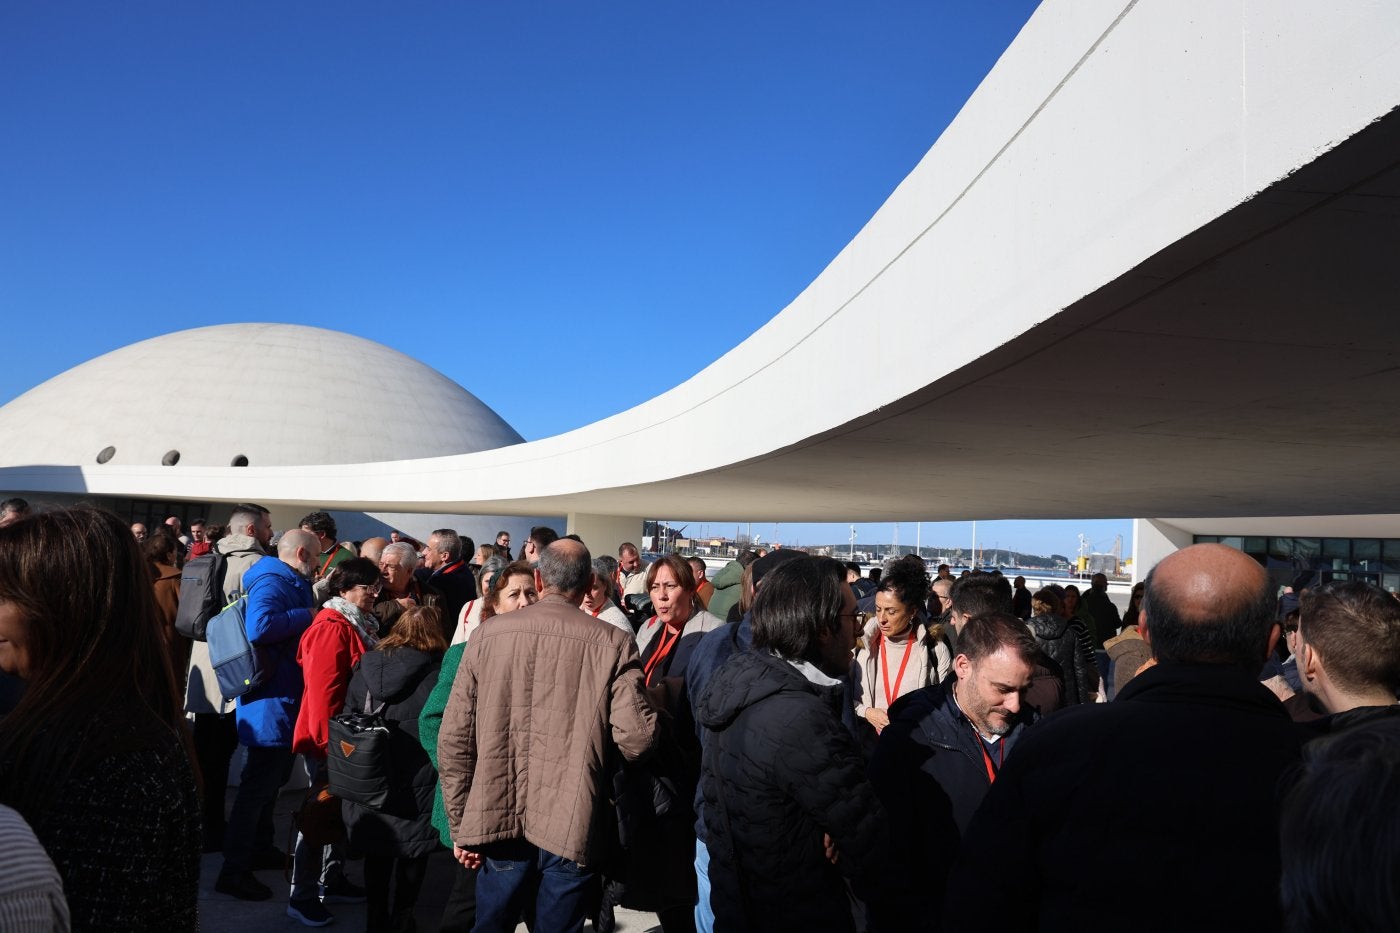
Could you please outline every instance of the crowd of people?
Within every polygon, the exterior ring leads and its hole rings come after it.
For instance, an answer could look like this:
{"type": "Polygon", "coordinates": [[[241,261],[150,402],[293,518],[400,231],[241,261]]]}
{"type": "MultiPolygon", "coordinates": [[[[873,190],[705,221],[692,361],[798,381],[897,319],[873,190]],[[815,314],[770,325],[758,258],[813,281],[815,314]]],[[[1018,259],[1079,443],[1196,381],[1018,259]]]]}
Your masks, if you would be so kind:
{"type": "Polygon", "coordinates": [[[1300,577],[1279,601],[1265,569],[1243,552],[1212,544],[1185,547],[1154,566],[1120,616],[1104,581],[1034,591],[995,572],[929,573],[920,557],[896,559],[864,578],[859,567],[789,549],[744,553],[709,578],[704,561],[669,554],[647,562],[631,542],[607,556],[540,526],[513,555],[507,533],[480,547],[452,530],[343,543],[331,515],[315,511],[276,536],[266,508],[237,505],[225,525],[129,524],[98,508],[19,510],[0,503],[0,668],[7,682],[0,731],[0,824],[14,844],[0,859],[0,923],[5,929],[196,930],[200,856],[222,853],[215,891],[251,902],[275,897],[259,872],[288,870],[287,916],[310,927],[330,924],[337,901],[364,900],[368,931],[411,931],[431,856],[449,851],[453,876],[438,927],[443,931],[612,930],[617,906],[655,912],[663,931],[902,931],[1109,928],[1321,931],[1391,929],[1400,913],[1400,816],[1394,806],[1400,751],[1400,601],[1368,582],[1300,577]],[[333,718],[348,710],[382,717],[391,749],[381,802],[340,801],[341,832],[328,842],[303,824],[284,851],[274,838],[274,809],[300,758],[313,798],[325,800],[333,718]],[[231,701],[222,694],[207,643],[180,634],[181,563],[219,559],[221,596],[242,606],[247,636],[260,655],[261,680],[231,701]],[[226,775],[240,745],[244,764],[230,808],[226,775]],[[344,871],[359,859],[361,886],[344,871]]]}

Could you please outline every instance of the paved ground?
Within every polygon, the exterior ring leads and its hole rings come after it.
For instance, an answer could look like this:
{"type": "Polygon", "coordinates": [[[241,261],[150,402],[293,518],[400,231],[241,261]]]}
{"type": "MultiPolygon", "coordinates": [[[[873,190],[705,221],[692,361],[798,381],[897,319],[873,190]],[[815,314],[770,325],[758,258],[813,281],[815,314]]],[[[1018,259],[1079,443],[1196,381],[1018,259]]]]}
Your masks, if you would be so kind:
{"type": "MultiPolygon", "coordinates": [[[[264,931],[292,932],[306,928],[286,916],[286,892],[289,888],[280,871],[259,871],[258,878],[278,892],[271,901],[247,902],[214,892],[213,886],[222,862],[222,856],[216,853],[203,857],[200,884],[200,920],[202,933],[260,933],[264,931]]],[[[417,917],[419,933],[436,933],[443,905],[451,885],[451,856],[444,851],[431,857],[426,880],[418,904],[417,917]]],[[[661,933],[655,915],[618,909],[617,914],[618,930],[627,933],[661,933]]],[[[280,797],[276,815],[278,846],[284,848],[291,811],[300,803],[303,790],[286,790],[280,797]]],[[[336,905],[329,908],[337,920],[327,929],[363,930],[365,922],[364,905],[336,905]]],[[[349,862],[346,873],[356,882],[361,881],[360,862],[349,862]]]]}

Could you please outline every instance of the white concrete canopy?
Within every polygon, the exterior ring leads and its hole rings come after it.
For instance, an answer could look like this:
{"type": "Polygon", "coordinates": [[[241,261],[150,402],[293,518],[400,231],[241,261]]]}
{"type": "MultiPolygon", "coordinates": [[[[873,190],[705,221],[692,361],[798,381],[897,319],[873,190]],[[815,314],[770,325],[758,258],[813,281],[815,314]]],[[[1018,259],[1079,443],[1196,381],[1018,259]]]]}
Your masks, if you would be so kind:
{"type": "Polygon", "coordinates": [[[1400,394],[1400,264],[1400,42],[1400,5],[1393,2],[1054,0],[1044,3],[937,143],[857,236],[792,303],[749,339],[684,384],[634,409],[557,437],[465,455],[340,465],[230,468],[39,462],[0,450],[0,488],[216,500],[314,502],[333,508],[594,516],[682,515],[697,520],[856,520],[1400,512],[1400,490],[1391,482],[1400,432],[1389,411],[1400,394]]]}

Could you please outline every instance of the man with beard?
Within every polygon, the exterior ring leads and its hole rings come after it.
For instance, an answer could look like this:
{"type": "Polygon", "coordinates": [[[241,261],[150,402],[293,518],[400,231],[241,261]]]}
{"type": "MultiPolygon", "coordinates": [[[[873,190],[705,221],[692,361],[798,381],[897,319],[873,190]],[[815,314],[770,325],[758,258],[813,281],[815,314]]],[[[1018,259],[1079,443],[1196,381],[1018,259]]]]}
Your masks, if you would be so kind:
{"type": "Polygon", "coordinates": [[[1038,714],[1023,702],[1040,652],[1024,623],[1007,613],[990,613],[971,618],[961,625],[952,678],[902,697],[890,710],[890,724],[881,733],[868,772],[888,812],[901,815],[891,823],[897,862],[922,881],[870,900],[870,918],[872,931],[935,930],[941,909],[945,881],[962,836],[1011,751],[1038,714]]]}
{"type": "Polygon", "coordinates": [[[252,875],[255,847],[271,847],[271,804],[290,776],[295,757],[290,746],[304,687],[301,668],[296,659],[296,645],[312,620],[311,576],[315,573],[320,547],[314,532],[292,529],[281,536],[276,557],[265,557],[253,564],[241,577],[247,597],[245,624],[250,643],[265,650],[264,660],[268,667],[265,681],[237,699],[238,742],[247,747],[247,757],[225,834],[223,867],[215,883],[215,890],[245,900],[268,900],[272,890],[252,875]]]}

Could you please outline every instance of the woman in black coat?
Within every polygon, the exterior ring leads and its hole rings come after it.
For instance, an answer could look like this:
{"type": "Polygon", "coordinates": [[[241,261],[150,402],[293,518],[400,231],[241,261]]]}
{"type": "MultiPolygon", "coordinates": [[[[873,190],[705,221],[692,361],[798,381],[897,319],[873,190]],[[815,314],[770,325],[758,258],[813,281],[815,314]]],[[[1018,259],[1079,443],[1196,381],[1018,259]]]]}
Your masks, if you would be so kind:
{"type": "Polygon", "coordinates": [[[440,847],[438,834],[430,822],[437,774],[419,741],[417,720],[429,693],[437,682],[442,657],[447,646],[441,628],[439,611],[433,607],[414,607],[404,612],[377,647],[363,656],[352,673],[344,708],[358,712],[384,705],[382,714],[391,731],[391,770],[389,798],[381,809],[371,809],[349,801],[342,802],[350,852],[364,855],[367,902],[367,931],[412,931],[414,907],[423,881],[429,855],[440,847]],[[395,890],[390,910],[391,881],[395,890]]]}
{"type": "MultiPolygon", "coordinates": [[[[854,640],[855,601],[841,564],[829,558],[803,557],[787,561],[765,576],[752,610],[753,649],[732,654],[697,697],[697,717],[706,728],[701,779],[704,827],[716,931],[783,933],[853,933],[855,926],[847,895],[846,878],[873,895],[878,861],[889,845],[885,812],[866,776],[862,753],[841,719],[844,694],[839,677],[849,668],[854,640]]],[[[899,874],[904,883],[919,883],[918,879],[899,874]]]]}

